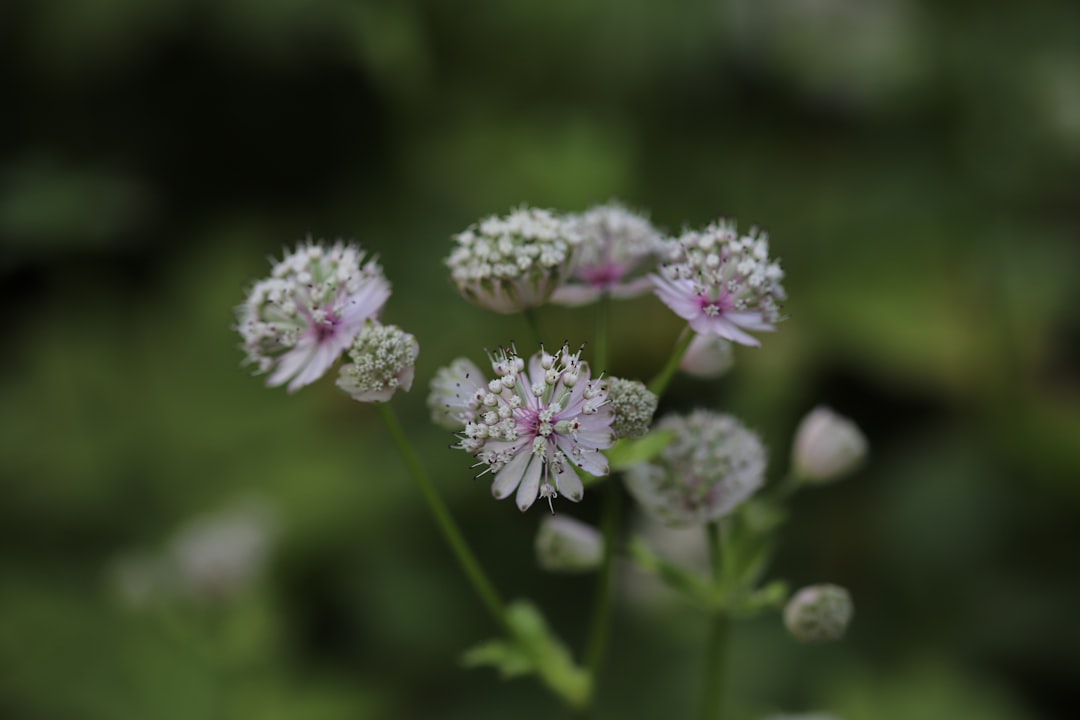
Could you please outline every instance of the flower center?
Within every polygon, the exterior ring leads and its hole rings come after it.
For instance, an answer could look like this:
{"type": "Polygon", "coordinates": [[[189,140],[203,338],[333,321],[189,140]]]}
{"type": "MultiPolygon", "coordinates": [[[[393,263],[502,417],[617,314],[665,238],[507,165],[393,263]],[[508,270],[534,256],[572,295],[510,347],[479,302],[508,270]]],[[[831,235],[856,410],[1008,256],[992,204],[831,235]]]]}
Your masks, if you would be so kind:
{"type": "Polygon", "coordinates": [[[734,308],[733,299],[728,292],[723,291],[718,298],[712,298],[706,294],[699,294],[697,298],[698,306],[702,313],[709,317],[716,317],[734,308]]]}

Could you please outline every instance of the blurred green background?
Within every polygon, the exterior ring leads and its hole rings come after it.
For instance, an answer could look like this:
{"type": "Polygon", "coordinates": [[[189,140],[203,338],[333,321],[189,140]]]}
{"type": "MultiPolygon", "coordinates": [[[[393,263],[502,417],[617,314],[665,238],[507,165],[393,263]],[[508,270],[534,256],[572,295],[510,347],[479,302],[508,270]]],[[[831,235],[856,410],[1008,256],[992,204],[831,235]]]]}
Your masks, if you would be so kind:
{"type": "MultiPolygon", "coordinates": [[[[520,318],[493,317],[457,298],[443,266],[451,235],[480,217],[526,203],[572,212],[618,197],[673,232],[723,215],[766,228],[788,274],[790,320],[758,350],[739,349],[736,370],[717,383],[678,379],[663,409],[706,405],[736,413],[765,436],[778,475],[799,417],[820,401],[857,420],[871,439],[873,461],[854,479],[798,496],[775,572],[797,584],[829,580],[852,589],[857,617],[845,642],[820,649],[795,646],[773,616],[739,626],[731,681],[737,718],[826,709],[847,720],[1072,718],[1080,705],[1080,585],[1076,557],[1080,533],[1080,291],[1080,7],[1066,0],[986,4],[893,0],[434,2],[430,0],[12,0],[0,4],[0,270],[8,327],[0,401],[0,717],[21,719],[232,718],[557,718],[563,711],[536,683],[459,667],[461,651],[496,632],[453,565],[372,409],[349,402],[328,379],[295,395],[269,390],[243,369],[231,312],[272,255],[304,236],[354,238],[379,255],[396,290],[383,316],[418,335],[422,348],[416,389],[394,405],[504,595],[536,597],[559,633],[580,651],[593,581],[540,574],[531,552],[540,506],[522,517],[511,503],[495,503],[447,434],[429,425],[423,396],[436,367],[528,333],[520,318]],[[158,600],[147,556],[184,556],[183,528],[208,513],[252,501],[272,518],[269,536],[240,532],[238,544],[266,567],[235,592],[158,600]]],[[[705,621],[666,595],[641,591],[641,578],[627,568],[609,668],[599,687],[603,718],[685,717],[695,711],[705,621]]],[[[652,297],[615,308],[612,372],[648,379],[662,363],[680,323],[652,297]]],[[[545,308],[539,321],[552,342],[588,340],[591,314],[545,308]]],[[[592,497],[561,511],[589,520],[599,511],[592,497]]]]}

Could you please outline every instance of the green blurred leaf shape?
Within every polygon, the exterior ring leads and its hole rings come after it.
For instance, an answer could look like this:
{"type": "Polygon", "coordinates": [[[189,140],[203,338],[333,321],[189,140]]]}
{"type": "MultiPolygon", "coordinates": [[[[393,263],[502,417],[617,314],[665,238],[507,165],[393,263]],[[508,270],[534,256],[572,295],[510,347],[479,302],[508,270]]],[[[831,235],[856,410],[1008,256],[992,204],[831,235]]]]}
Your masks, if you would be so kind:
{"type": "Polygon", "coordinates": [[[612,472],[623,471],[636,464],[648,461],[654,458],[674,440],[674,433],[669,431],[660,431],[650,433],[641,439],[621,439],[606,453],[612,472]]]}

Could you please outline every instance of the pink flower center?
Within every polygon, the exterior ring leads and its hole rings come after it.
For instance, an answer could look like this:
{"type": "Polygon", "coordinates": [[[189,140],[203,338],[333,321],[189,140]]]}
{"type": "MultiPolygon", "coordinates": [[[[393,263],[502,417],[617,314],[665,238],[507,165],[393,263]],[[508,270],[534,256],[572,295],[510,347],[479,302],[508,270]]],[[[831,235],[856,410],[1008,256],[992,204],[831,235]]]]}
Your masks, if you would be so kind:
{"type": "Polygon", "coordinates": [[[712,298],[705,294],[699,294],[696,299],[699,308],[702,313],[709,317],[715,317],[723,314],[733,309],[734,305],[732,296],[728,292],[723,291],[719,298],[712,298]]]}
{"type": "Polygon", "coordinates": [[[622,278],[625,272],[624,268],[618,263],[606,263],[606,264],[585,268],[580,271],[580,275],[586,282],[595,287],[603,289],[609,288],[619,282],[622,278]]]}

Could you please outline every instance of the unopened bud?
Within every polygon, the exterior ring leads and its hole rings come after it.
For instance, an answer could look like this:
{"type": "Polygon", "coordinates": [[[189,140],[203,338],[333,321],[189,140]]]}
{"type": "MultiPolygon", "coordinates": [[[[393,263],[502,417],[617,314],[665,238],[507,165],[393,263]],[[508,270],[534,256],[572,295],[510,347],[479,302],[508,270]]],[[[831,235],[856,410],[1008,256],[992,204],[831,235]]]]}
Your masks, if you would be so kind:
{"type": "Polygon", "coordinates": [[[538,562],[543,569],[554,572],[584,572],[596,569],[600,565],[603,548],[603,540],[601,534],[595,528],[569,517],[560,515],[545,517],[540,525],[535,544],[538,562]]]}
{"type": "Polygon", "coordinates": [[[793,466],[795,474],[801,481],[812,483],[824,483],[838,479],[856,469],[866,456],[868,447],[865,437],[852,421],[835,413],[827,407],[819,406],[805,417],[797,430],[793,446],[793,466]]]}
{"type": "Polygon", "coordinates": [[[853,616],[853,603],[847,590],[839,586],[830,584],[821,584],[801,588],[788,602],[784,611],[784,622],[789,632],[800,642],[815,644],[841,639],[853,616]]]}

